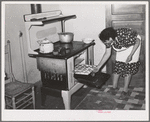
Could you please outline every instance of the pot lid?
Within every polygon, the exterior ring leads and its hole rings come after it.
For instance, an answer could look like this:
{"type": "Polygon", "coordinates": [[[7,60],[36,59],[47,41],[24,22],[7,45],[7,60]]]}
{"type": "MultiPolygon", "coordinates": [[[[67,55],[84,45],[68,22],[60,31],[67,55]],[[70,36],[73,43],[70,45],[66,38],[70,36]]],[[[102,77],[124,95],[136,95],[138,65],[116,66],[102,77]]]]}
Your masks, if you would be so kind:
{"type": "Polygon", "coordinates": [[[52,43],[52,41],[51,41],[46,38],[42,40],[40,40],[36,41],[40,44],[45,44],[52,43]]]}

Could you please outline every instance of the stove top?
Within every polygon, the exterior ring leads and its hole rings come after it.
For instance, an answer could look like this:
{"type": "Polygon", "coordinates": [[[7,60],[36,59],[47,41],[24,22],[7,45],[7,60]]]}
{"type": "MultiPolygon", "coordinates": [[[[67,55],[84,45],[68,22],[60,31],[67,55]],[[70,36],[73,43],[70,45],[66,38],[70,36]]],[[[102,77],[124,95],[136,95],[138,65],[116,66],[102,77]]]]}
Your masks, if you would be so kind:
{"type": "Polygon", "coordinates": [[[58,54],[56,53],[51,52],[53,53],[51,53],[43,54],[39,52],[39,49],[34,50],[39,53],[37,54],[29,54],[30,57],[46,57],[50,58],[63,59],[67,59],[73,56],[86,49],[86,48],[92,46],[90,45],[95,45],[95,43],[93,42],[89,44],[86,44],[80,41],[73,41],[72,43],[66,44],[62,43],[59,41],[55,43],[54,44],[54,51],[57,50],[59,50],[61,47],[62,51],[61,50],[58,54]]]}

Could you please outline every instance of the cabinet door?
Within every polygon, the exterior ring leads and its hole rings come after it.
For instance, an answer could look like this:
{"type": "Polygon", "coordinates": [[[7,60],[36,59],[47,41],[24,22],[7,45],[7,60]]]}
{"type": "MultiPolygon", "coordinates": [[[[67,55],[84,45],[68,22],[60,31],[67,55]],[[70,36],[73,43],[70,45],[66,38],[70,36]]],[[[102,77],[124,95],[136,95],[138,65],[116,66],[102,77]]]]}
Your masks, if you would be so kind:
{"type": "MultiPolygon", "coordinates": [[[[130,4],[124,5],[126,4],[109,4],[111,5],[106,5],[106,27],[114,27],[115,29],[125,27],[125,28],[127,27],[135,29],[138,32],[142,39],[142,44],[140,56],[141,65],[138,73],[133,76],[132,80],[131,85],[137,86],[141,86],[145,85],[145,40],[145,5],[143,4],[137,4],[139,5],[130,4]]],[[[113,69],[113,64],[115,60],[115,52],[113,51],[110,59],[107,64],[107,71],[108,73],[112,73],[112,70],[109,69],[113,69]]],[[[123,85],[123,79],[120,79],[122,83],[119,85],[123,85]]]]}

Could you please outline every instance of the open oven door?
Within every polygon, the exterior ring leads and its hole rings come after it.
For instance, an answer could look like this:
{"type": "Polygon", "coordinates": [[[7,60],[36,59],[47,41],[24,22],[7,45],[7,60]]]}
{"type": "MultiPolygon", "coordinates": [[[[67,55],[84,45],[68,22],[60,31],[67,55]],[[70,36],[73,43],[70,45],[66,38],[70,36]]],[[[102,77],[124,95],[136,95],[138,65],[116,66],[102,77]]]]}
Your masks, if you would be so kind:
{"type": "Polygon", "coordinates": [[[96,73],[95,74],[93,77],[91,74],[87,75],[75,74],[74,76],[77,80],[77,81],[86,85],[90,87],[92,87],[101,88],[108,80],[110,78],[110,74],[104,73],[100,71],[102,70],[100,70],[96,73]]]}

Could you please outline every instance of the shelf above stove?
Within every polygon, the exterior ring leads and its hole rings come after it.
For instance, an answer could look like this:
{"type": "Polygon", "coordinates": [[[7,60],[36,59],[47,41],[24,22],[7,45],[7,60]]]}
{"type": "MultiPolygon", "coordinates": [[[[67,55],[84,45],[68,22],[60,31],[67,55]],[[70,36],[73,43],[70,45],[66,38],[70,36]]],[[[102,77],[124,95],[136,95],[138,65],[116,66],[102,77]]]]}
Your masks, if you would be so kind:
{"type": "Polygon", "coordinates": [[[62,21],[66,21],[67,20],[76,18],[76,15],[63,15],[61,11],[59,10],[55,10],[57,11],[42,12],[44,13],[30,14],[24,15],[24,21],[27,22],[32,22],[30,23],[34,22],[33,23],[38,21],[39,22],[45,23],[46,22],[62,21]]]}

